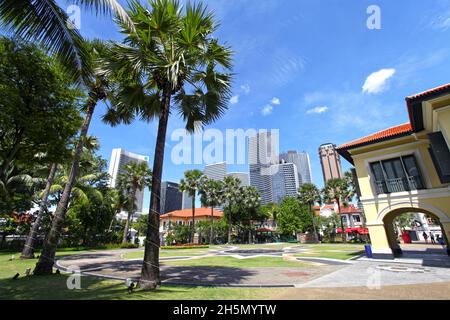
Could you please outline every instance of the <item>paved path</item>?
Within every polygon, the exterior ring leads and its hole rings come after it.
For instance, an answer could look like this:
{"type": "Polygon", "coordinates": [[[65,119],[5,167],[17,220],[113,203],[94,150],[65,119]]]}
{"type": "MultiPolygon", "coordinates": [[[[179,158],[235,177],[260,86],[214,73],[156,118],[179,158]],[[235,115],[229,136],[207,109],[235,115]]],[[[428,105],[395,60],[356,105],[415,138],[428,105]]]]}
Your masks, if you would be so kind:
{"type": "MultiPolygon", "coordinates": [[[[379,289],[386,286],[401,285],[424,284],[450,282],[450,268],[446,268],[445,264],[449,258],[441,255],[432,259],[441,259],[443,263],[441,267],[422,265],[415,263],[406,263],[402,260],[381,261],[377,260],[343,261],[331,259],[309,258],[289,258],[307,262],[295,267],[253,268],[206,267],[187,267],[168,265],[161,265],[161,272],[162,282],[166,284],[183,285],[255,287],[284,287],[307,288],[354,288],[379,289]]],[[[128,260],[123,259],[123,253],[131,250],[110,250],[63,257],[56,264],[63,270],[73,267],[79,268],[84,274],[123,280],[130,278],[138,280],[142,263],[142,259],[128,260]]],[[[210,250],[203,256],[161,258],[161,261],[198,259],[207,256],[230,256],[240,259],[247,259],[264,256],[286,258],[291,254],[303,249],[293,247],[282,250],[240,249],[233,247],[229,247],[222,250],[210,250]]],[[[417,260],[419,256],[415,255],[413,259],[417,260]]]]}

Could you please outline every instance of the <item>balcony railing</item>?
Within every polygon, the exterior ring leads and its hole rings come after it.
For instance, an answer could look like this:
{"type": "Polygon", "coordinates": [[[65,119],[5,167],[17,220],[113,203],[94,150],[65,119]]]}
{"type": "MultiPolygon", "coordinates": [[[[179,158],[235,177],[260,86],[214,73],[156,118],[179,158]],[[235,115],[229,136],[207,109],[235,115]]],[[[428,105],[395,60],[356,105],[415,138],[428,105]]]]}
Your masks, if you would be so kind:
{"type": "Polygon", "coordinates": [[[376,181],[376,191],[378,194],[391,193],[407,191],[423,189],[422,183],[418,177],[408,176],[404,178],[388,179],[384,181],[376,181]]]}

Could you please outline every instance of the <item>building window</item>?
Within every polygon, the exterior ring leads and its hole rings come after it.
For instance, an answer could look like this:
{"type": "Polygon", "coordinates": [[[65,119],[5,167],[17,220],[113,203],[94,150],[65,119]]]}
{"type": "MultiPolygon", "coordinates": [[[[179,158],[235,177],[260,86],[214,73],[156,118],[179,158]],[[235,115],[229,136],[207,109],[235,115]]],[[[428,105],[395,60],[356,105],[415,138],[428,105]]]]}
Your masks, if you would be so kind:
{"type": "Polygon", "coordinates": [[[353,220],[358,223],[362,222],[361,221],[361,217],[358,215],[353,215],[353,220]]]}
{"type": "Polygon", "coordinates": [[[373,175],[375,179],[376,190],[377,194],[381,194],[398,192],[416,190],[424,189],[424,187],[419,169],[415,157],[411,155],[392,159],[375,162],[370,164],[373,175]]]}

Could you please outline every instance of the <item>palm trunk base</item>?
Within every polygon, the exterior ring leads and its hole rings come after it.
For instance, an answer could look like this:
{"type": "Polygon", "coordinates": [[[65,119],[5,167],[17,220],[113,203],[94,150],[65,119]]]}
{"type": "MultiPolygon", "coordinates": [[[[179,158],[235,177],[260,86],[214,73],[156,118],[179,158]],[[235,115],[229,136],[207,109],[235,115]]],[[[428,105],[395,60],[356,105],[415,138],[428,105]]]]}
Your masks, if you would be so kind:
{"type": "Polygon", "coordinates": [[[39,261],[36,265],[36,266],[33,272],[34,275],[52,275],[53,273],[53,263],[49,262],[43,262],[39,261]]]}
{"type": "Polygon", "coordinates": [[[21,260],[34,259],[35,259],[35,257],[34,253],[22,253],[20,257],[21,260]]]}

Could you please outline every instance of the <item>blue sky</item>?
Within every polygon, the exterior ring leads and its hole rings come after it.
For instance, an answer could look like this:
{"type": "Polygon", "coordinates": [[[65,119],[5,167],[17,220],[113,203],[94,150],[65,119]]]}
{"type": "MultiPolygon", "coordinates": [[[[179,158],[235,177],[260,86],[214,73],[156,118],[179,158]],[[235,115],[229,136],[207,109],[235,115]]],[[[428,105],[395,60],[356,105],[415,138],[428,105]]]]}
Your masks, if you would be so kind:
{"type": "MultiPolygon", "coordinates": [[[[449,82],[447,76],[450,69],[450,1],[372,0],[211,0],[206,2],[222,23],[216,36],[235,50],[235,77],[232,102],[226,115],[210,127],[221,130],[242,128],[269,129],[280,129],[280,150],[305,150],[310,154],[314,182],[319,186],[323,185],[317,150],[320,144],[330,142],[341,144],[388,127],[408,121],[404,97],[449,82]],[[366,25],[368,5],[377,4],[381,10],[381,30],[369,30],[366,25]]],[[[101,122],[100,117],[106,108],[102,105],[98,107],[89,133],[100,138],[102,156],[109,159],[112,148],[119,147],[153,157],[156,133],[156,123],[135,122],[131,125],[111,128],[101,122]]],[[[109,19],[94,17],[83,12],[81,31],[88,38],[98,37],[107,40],[121,40],[116,27],[109,19]]],[[[185,170],[200,166],[174,165],[170,160],[172,143],[167,144],[163,180],[179,181],[185,170]]],[[[183,127],[183,122],[175,115],[170,118],[168,137],[174,129],[183,127]]],[[[233,170],[247,170],[246,166],[229,168],[233,170]]],[[[350,166],[343,159],[344,169],[350,166]]],[[[144,206],[149,202],[147,194],[144,206]]]]}

